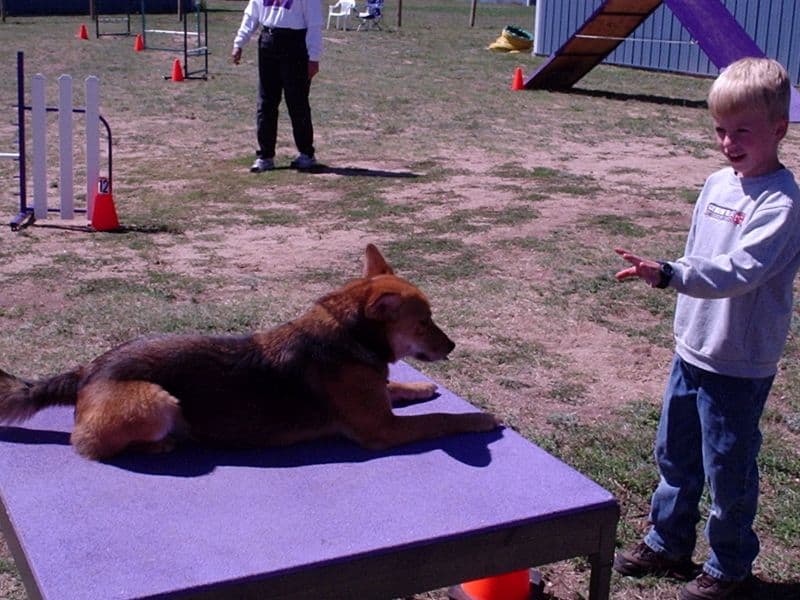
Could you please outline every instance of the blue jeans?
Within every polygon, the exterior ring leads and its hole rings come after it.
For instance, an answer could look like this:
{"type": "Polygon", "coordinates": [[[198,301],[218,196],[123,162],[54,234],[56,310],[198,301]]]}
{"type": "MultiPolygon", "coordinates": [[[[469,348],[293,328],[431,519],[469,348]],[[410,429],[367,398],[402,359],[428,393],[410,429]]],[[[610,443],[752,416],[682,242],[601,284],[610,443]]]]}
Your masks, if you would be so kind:
{"type": "Polygon", "coordinates": [[[652,526],[644,541],[653,549],[675,559],[690,558],[696,545],[696,525],[700,518],[698,505],[707,480],[711,495],[711,507],[704,531],[712,552],[704,565],[705,572],[719,579],[737,581],[747,577],[759,549],[759,541],[752,527],[756,512],[759,489],[757,458],[762,439],[759,422],[774,377],[751,379],[731,377],[709,372],[690,365],[676,355],[673,360],[656,437],[655,455],[660,474],[660,482],[652,498],[650,518],[652,526]]]}

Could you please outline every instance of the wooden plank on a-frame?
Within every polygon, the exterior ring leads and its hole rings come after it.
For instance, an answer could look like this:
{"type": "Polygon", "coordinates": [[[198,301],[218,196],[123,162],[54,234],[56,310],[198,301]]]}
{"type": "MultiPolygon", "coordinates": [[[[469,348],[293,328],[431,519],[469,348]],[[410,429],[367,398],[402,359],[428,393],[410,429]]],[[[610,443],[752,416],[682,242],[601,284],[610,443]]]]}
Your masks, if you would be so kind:
{"type": "Polygon", "coordinates": [[[569,88],[601,62],[618,46],[651,14],[659,7],[663,0],[606,0],[564,44],[550,56],[524,84],[526,89],[543,89],[556,90],[569,88]]]}
{"type": "MultiPolygon", "coordinates": [[[[585,23],[524,82],[525,89],[565,90],[571,87],[611,53],[661,4],[662,0],[607,0],[589,17],[585,23]]],[[[716,67],[722,69],[736,60],[749,56],[764,57],[764,53],[720,0],[663,0],[666,5],[716,67]]],[[[800,93],[792,86],[791,95],[790,122],[800,122],[800,93]]]]}

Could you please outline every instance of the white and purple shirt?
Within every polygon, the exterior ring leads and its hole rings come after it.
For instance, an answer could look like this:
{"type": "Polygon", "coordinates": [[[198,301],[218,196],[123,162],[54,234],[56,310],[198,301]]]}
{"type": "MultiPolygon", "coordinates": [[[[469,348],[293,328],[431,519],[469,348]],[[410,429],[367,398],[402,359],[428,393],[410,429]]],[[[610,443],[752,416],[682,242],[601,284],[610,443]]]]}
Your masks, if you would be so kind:
{"type": "Polygon", "coordinates": [[[300,30],[307,29],[306,42],[310,61],[319,61],[322,53],[322,27],[323,21],[320,0],[250,0],[244,11],[243,19],[234,41],[234,48],[241,48],[245,45],[260,26],[275,28],[296,29],[300,30]]]}

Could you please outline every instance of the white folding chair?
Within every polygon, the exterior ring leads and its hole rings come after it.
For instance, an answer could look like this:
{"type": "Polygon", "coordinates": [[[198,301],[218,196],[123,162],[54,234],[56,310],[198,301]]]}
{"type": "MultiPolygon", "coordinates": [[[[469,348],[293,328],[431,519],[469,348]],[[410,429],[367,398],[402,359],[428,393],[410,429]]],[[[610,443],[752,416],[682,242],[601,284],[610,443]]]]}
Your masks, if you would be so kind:
{"type": "Polygon", "coordinates": [[[335,25],[338,30],[340,27],[340,22],[343,20],[345,31],[347,28],[348,20],[356,5],[356,0],[339,0],[333,5],[329,5],[329,10],[327,24],[327,29],[330,29],[331,19],[335,17],[335,25]]]}
{"type": "Polygon", "coordinates": [[[367,28],[382,30],[380,24],[382,17],[382,11],[384,0],[367,0],[366,6],[364,10],[357,13],[357,15],[361,22],[359,23],[358,29],[367,28]]]}

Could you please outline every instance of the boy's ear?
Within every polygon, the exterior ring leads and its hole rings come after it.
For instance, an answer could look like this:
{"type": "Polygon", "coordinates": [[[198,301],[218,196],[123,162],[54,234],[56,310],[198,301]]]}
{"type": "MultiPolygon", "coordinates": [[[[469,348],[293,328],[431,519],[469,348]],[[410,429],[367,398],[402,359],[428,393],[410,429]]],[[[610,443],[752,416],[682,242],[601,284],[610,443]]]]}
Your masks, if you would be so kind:
{"type": "Polygon", "coordinates": [[[775,129],[776,133],[777,141],[781,141],[786,135],[788,131],[789,121],[785,118],[781,118],[776,124],[775,129]]]}
{"type": "Polygon", "coordinates": [[[373,244],[368,244],[365,252],[364,277],[369,278],[377,275],[386,274],[392,275],[394,273],[392,269],[378,250],[373,244]]]}

